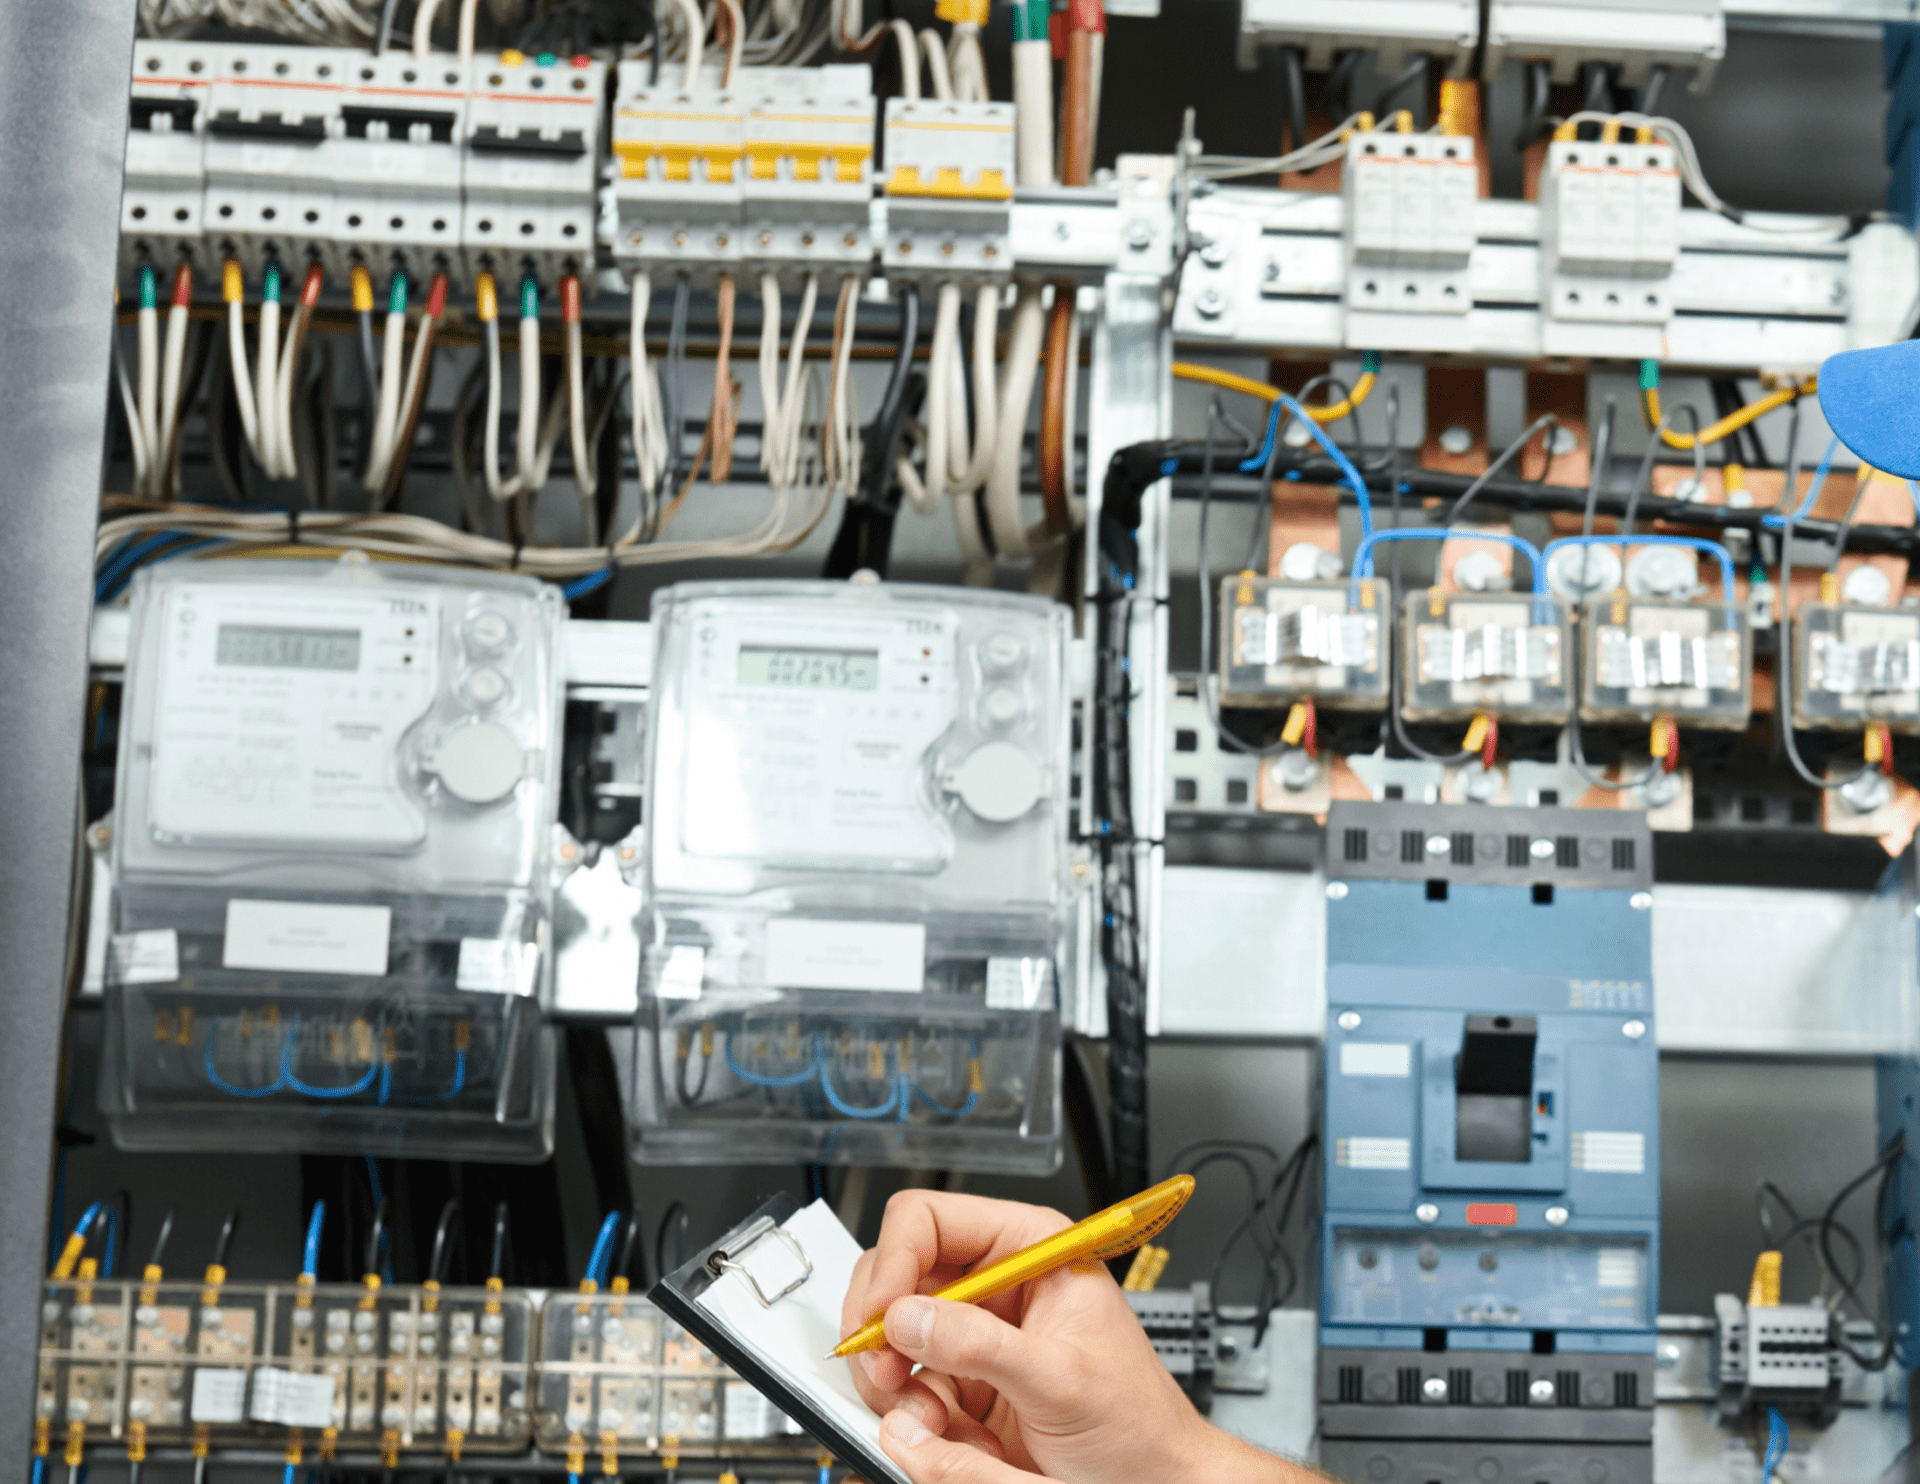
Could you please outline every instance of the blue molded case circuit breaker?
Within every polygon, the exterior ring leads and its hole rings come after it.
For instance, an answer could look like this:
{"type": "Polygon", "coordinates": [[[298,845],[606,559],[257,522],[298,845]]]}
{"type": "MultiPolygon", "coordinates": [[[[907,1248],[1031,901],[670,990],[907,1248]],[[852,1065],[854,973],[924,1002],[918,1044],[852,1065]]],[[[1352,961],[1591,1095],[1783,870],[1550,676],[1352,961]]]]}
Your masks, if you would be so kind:
{"type": "Polygon", "coordinates": [[[1326,829],[1328,1001],[1322,1111],[1325,1158],[1320,1356],[1321,1464],[1336,1477],[1378,1483],[1487,1479],[1650,1484],[1658,1247],[1658,1068],[1651,985],[1651,836],[1639,812],[1388,804],[1334,803],[1326,829]]]}

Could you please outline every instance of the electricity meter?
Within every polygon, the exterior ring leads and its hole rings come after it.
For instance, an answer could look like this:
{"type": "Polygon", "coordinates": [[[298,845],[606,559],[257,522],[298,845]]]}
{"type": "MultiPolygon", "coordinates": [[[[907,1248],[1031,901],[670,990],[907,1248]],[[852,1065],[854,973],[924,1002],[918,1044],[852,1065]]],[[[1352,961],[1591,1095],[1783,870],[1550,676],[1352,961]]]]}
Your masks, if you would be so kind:
{"type": "Polygon", "coordinates": [[[700,582],[656,595],[644,863],[647,928],[634,1094],[637,1155],[644,1161],[841,1162],[1045,1173],[1058,1164],[1057,989],[1065,945],[1070,718],[1066,672],[1067,610],[1038,597],[870,582],[700,582]]]}
{"type": "Polygon", "coordinates": [[[121,1147],[316,1150],[504,1159],[544,1157],[551,1144],[552,1056],[540,1024],[548,971],[551,868],[563,708],[559,595],[533,578],[372,565],[354,554],[337,562],[184,564],[142,571],[134,582],[115,816],[102,1108],[121,1147]]]}

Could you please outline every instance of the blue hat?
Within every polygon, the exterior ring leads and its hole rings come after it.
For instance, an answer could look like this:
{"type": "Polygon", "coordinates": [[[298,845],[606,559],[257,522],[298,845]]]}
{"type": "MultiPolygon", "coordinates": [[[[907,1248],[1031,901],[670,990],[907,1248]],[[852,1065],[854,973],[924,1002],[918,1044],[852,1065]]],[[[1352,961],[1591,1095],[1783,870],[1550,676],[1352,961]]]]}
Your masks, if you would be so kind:
{"type": "Polygon", "coordinates": [[[1920,479],[1920,340],[1905,340],[1894,344],[1840,353],[1829,358],[1819,369],[1818,393],[1821,409],[1832,432],[1868,466],[1900,478],[1920,479]]]}

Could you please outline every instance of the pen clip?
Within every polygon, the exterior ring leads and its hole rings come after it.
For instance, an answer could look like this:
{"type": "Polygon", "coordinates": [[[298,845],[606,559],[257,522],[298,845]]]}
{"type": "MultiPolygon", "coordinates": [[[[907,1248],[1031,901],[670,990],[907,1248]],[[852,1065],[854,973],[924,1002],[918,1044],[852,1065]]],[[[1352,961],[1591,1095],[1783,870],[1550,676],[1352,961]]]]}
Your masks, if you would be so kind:
{"type": "Polygon", "coordinates": [[[767,1308],[805,1284],[813,1273],[811,1262],[798,1240],[782,1226],[763,1216],[753,1221],[739,1233],[731,1252],[716,1247],[707,1260],[707,1266],[715,1276],[728,1271],[738,1272],[746,1279],[761,1307],[767,1308]],[[777,1237],[786,1244],[803,1268],[800,1274],[769,1298],[753,1272],[739,1259],[762,1239],[769,1236],[777,1237]]]}

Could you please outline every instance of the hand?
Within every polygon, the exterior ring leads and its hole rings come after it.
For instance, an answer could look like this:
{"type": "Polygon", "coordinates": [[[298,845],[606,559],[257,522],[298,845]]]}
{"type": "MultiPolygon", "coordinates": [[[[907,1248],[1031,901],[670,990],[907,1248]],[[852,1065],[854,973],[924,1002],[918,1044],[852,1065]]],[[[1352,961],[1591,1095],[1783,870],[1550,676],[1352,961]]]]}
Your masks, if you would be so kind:
{"type": "Polygon", "coordinates": [[[1165,1369],[1116,1283],[1101,1263],[1066,1268],[976,1306],[919,1297],[953,1281],[974,1266],[994,1262],[1070,1225],[1067,1217],[1043,1207],[911,1189],[890,1200],[876,1247],[861,1257],[842,1308],[843,1337],[884,1309],[888,1347],[849,1358],[862,1399],[884,1416],[882,1446],[917,1484],[1028,1484],[1036,1473],[1065,1484],[1182,1484],[1189,1479],[1298,1480],[1302,1474],[1206,1425],[1165,1369]]]}

